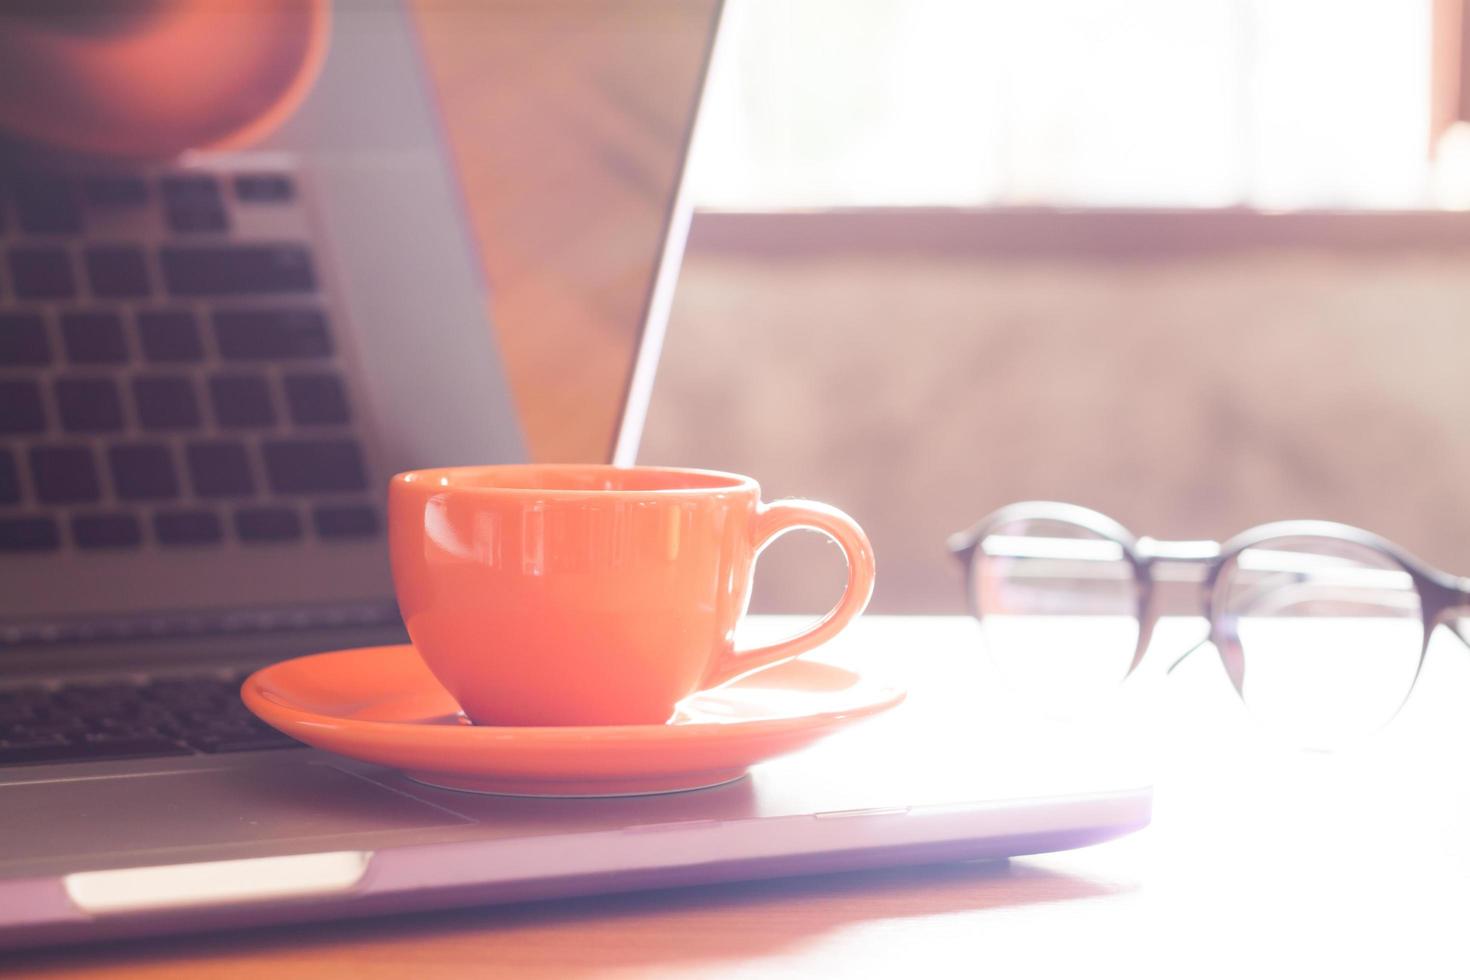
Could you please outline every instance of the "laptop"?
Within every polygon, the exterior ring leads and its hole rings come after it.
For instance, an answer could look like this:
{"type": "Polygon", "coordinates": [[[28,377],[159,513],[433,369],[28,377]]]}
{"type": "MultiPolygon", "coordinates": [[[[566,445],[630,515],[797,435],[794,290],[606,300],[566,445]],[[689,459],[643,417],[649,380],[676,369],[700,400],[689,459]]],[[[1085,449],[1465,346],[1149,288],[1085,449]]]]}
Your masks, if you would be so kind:
{"type": "MultiPolygon", "coordinates": [[[[0,204],[0,884],[0,946],[18,946],[954,858],[997,857],[1089,843],[1137,829],[1149,820],[1148,781],[1071,759],[1069,766],[955,766],[956,736],[929,727],[924,711],[903,713],[710,790],[590,801],[498,797],[432,789],[387,770],[304,747],[253,718],[237,696],[243,678],[265,664],[305,653],[404,641],[386,562],[383,491],[391,473],[421,466],[525,461],[535,384],[516,383],[502,343],[508,330],[535,331],[535,322],[490,323],[496,292],[516,282],[484,282],[414,19],[395,3],[338,3],[325,69],[296,116],[259,146],[138,167],[7,151],[0,204]]],[[[658,229],[641,254],[607,256],[638,270],[636,315],[618,326],[625,354],[607,461],[632,462],[688,221],[681,176],[722,10],[713,0],[694,4],[698,72],[666,90],[678,127],[654,128],[669,176],[645,197],[658,229]]],[[[668,5],[621,4],[621,17],[574,3],[485,5],[484,20],[545,15],[541,33],[565,31],[576,51],[668,41],[668,5]]]]}

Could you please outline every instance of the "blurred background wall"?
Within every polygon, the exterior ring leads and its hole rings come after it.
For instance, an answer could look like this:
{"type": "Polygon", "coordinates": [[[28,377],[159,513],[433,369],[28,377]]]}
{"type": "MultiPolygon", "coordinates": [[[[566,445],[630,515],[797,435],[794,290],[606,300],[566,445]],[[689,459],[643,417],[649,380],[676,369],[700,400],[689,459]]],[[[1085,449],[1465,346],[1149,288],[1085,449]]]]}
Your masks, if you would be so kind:
{"type": "MultiPolygon", "coordinates": [[[[1470,570],[1470,214],[1261,215],[1243,212],[897,212],[788,216],[709,215],[696,219],[644,443],[643,460],[739,470],[758,476],[769,495],[803,495],[834,502],[856,516],[873,537],[880,568],[875,610],[961,611],[959,571],[945,553],[945,537],[1006,502],[1034,498],[1068,500],[1101,509],[1142,535],[1219,538],[1267,520],[1312,516],[1371,527],[1450,569],[1470,570]]],[[[840,580],[840,555],[814,534],[774,546],[758,575],[757,609],[815,612],[831,600],[840,580]]]]}

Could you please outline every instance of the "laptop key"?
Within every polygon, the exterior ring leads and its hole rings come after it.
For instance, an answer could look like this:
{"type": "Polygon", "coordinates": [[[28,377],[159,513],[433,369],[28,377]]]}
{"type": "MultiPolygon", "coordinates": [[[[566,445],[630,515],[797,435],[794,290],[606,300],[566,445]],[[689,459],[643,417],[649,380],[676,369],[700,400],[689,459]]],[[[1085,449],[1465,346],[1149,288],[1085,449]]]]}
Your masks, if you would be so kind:
{"type": "Polygon", "coordinates": [[[204,752],[212,754],[297,748],[303,747],[301,743],[279,732],[271,731],[238,736],[211,737],[207,736],[188,740],[196,747],[204,752]]]}
{"type": "Polygon", "coordinates": [[[138,376],[132,383],[133,396],[140,425],[148,430],[183,430],[197,428],[200,423],[200,411],[192,379],[186,376],[159,376],[138,376]]]}
{"type": "Polygon", "coordinates": [[[156,724],[133,717],[95,717],[90,719],[89,733],[94,736],[101,736],[114,739],[121,738],[153,737],[160,736],[173,739],[173,733],[164,731],[156,724]]]}
{"type": "Polygon", "coordinates": [[[225,700],[227,696],[234,698],[235,686],[220,678],[209,676],[189,677],[174,677],[158,679],[141,689],[140,694],[148,700],[170,705],[179,710],[202,704],[212,706],[225,700]]]}
{"type": "Polygon", "coordinates": [[[66,299],[76,295],[76,285],[70,257],[66,250],[55,248],[15,248],[10,251],[8,258],[14,292],[17,297],[28,300],[66,299]]]}
{"type": "Polygon", "coordinates": [[[128,348],[121,318],[118,314],[109,312],[74,312],[61,315],[62,336],[68,359],[74,364],[110,364],[123,363],[128,360],[128,348]]]}
{"type": "Polygon", "coordinates": [[[229,227],[228,217],[223,207],[202,201],[185,204],[171,205],[166,210],[167,220],[172,231],[183,233],[197,233],[226,232],[229,227]]]}
{"type": "Polygon", "coordinates": [[[29,517],[25,518],[0,518],[0,552],[33,552],[57,550],[60,546],[60,532],[56,523],[51,517],[29,517]]]}
{"type": "Polygon", "coordinates": [[[379,521],[375,508],[367,505],[330,505],[313,508],[313,522],[318,536],[325,539],[368,537],[378,535],[379,521]]]}
{"type": "Polygon", "coordinates": [[[191,726],[197,734],[204,734],[225,732],[235,734],[247,733],[254,730],[252,723],[254,718],[242,708],[232,708],[219,696],[220,692],[210,698],[205,708],[196,707],[178,712],[176,716],[179,721],[191,726]]]}
{"type": "Polygon", "coordinates": [[[78,546],[84,548],[136,548],[142,544],[142,532],[138,519],[130,514],[96,514],[74,516],[71,523],[73,538],[78,546]]]}
{"type": "Polygon", "coordinates": [[[76,741],[55,744],[0,746],[0,767],[75,761],[100,761],[112,759],[135,758],[192,754],[191,750],[170,739],[156,736],[76,741]]]}
{"type": "Polygon", "coordinates": [[[138,339],[143,347],[143,356],[155,363],[193,363],[204,359],[204,345],[198,334],[198,324],[194,318],[194,314],[187,310],[148,310],[138,314],[138,339]]]}
{"type": "Polygon", "coordinates": [[[159,180],[159,189],[165,203],[184,203],[196,201],[208,201],[217,202],[221,200],[221,190],[217,180],[212,174],[197,172],[192,173],[175,173],[162,176],[159,180]]]}
{"type": "Polygon", "coordinates": [[[0,448],[0,505],[9,505],[18,503],[20,499],[20,481],[18,468],[13,454],[8,449],[0,448]]]}
{"type": "Polygon", "coordinates": [[[138,695],[139,687],[130,683],[97,683],[87,682],[68,685],[62,688],[51,697],[51,703],[71,709],[106,710],[135,701],[138,695]]]}
{"type": "Polygon", "coordinates": [[[89,206],[106,209],[139,207],[147,203],[149,196],[148,184],[143,177],[120,174],[100,174],[84,178],[81,183],[82,197],[89,206]]]}
{"type": "Polygon", "coordinates": [[[249,739],[258,734],[258,729],[254,726],[238,720],[218,720],[200,723],[198,727],[188,730],[186,737],[190,743],[196,745],[206,741],[220,741],[249,739]]]}
{"type": "Polygon", "coordinates": [[[44,322],[40,315],[32,313],[0,313],[0,367],[45,365],[52,361],[52,353],[44,322]]]}
{"type": "Polygon", "coordinates": [[[282,494],[349,492],[366,488],[366,475],[360,450],[355,442],[343,439],[304,440],[271,440],[264,443],[263,450],[268,480],[273,491],[282,494]]]}
{"type": "Polygon", "coordinates": [[[66,745],[75,740],[79,740],[80,733],[76,733],[76,738],[71,734],[34,734],[18,731],[3,733],[6,737],[0,738],[0,748],[15,749],[32,749],[66,745]]]}
{"type": "Polygon", "coordinates": [[[208,383],[215,420],[221,428],[267,427],[274,425],[276,416],[267,379],[259,375],[223,374],[210,377],[208,383]]]}
{"type": "Polygon", "coordinates": [[[165,677],[140,686],[129,682],[106,682],[69,685],[59,690],[19,689],[0,693],[0,765],[184,754],[195,751],[219,753],[295,748],[300,744],[265,725],[245,709],[238,696],[240,678],[209,676],[165,677]]]}
{"type": "Polygon", "coordinates": [[[123,417],[121,397],[115,382],[109,378],[61,378],[55,382],[54,391],[63,428],[69,432],[115,432],[123,428],[123,417]]]}
{"type": "Polygon", "coordinates": [[[290,201],[294,196],[294,186],[290,177],[283,174],[261,173],[263,174],[240,174],[234,177],[234,188],[236,197],[241,201],[256,204],[276,204],[290,201]]]}
{"type": "Polygon", "coordinates": [[[213,512],[201,510],[160,511],[152,516],[155,536],[161,545],[170,546],[198,545],[218,543],[223,537],[223,527],[220,518],[213,512]]]}
{"type": "Polygon", "coordinates": [[[190,363],[202,360],[204,353],[198,327],[193,314],[187,311],[149,311],[137,313],[137,327],[144,356],[151,362],[164,363],[190,363]]]}
{"type": "Polygon", "coordinates": [[[10,745],[30,739],[41,740],[65,739],[78,736],[85,732],[87,726],[77,717],[38,718],[34,717],[11,723],[0,730],[0,739],[10,745]]]}
{"type": "Polygon", "coordinates": [[[212,322],[221,357],[228,360],[276,360],[329,357],[333,350],[325,319],[321,311],[306,309],[271,310],[223,311],[214,313],[212,322]]]}
{"type": "Polygon", "coordinates": [[[108,717],[98,720],[99,727],[106,730],[117,731],[130,729],[162,731],[174,725],[176,718],[166,707],[151,704],[135,699],[124,704],[119,705],[107,712],[108,717]]]}
{"type": "Polygon", "coordinates": [[[41,502],[51,504],[84,503],[97,501],[101,495],[97,469],[93,453],[89,447],[80,445],[33,447],[29,453],[29,462],[38,497],[41,502]]]}
{"type": "Polygon", "coordinates": [[[155,715],[143,716],[135,710],[140,704],[135,693],[123,700],[80,701],[74,710],[85,717],[87,730],[96,734],[108,734],[139,733],[151,731],[154,725],[166,721],[170,716],[165,712],[159,712],[155,715]]]}
{"type": "Polygon", "coordinates": [[[26,232],[39,235],[74,234],[82,230],[83,223],[73,184],[68,179],[38,174],[16,174],[11,180],[11,195],[20,227],[26,232]]]}
{"type": "Polygon", "coordinates": [[[189,754],[189,750],[169,738],[121,734],[100,733],[86,737],[85,744],[97,751],[99,755],[106,757],[189,754]]]}
{"type": "Polygon", "coordinates": [[[84,255],[84,262],[92,294],[99,297],[114,298],[146,296],[152,291],[144,253],[140,248],[133,246],[101,246],[87,249],[84,255]]]}
{"type": "Polygon", "coordinates": [[[43,406],[40,385],[32,380],[0,381],[0,434],[42,433],[46,427],[46,414],[43,406]]]}
{"type": "Polygon", "coordinates": [[[258,507],[238,510],[234,516],[236,535],[244,542],[257,543],[287,541],[299,539],[302,535],[302,523],[299,515],[294,509],[283,507],[258,507]]]}
{"type": "Polygon", "coordinates": [[[181,174],[162,177],[159,185],[165,208],[166,218],[171,229],[181,233],[220,232],[227,230],[229,225],[218,182],[213,176],[206,174],[181,174]]]}
{"type": "Polygon", "coordinates": [[[41,687],[21,687],[0,690],[0,709],[18,709],[26,711],[33,711],[45,707],[54,695],[52,690],[41,687]]]}
{"type": "Polygon", "coordinates": [[[340,378],[333,374],[315,373],[311,374],[287,374],[283,380],[286,397],[293,422],[299,425],[340,425],[350,421],[345,392],[340,378]]]}
{"type": "Polygon", "coordinates": [[[282,244],[278,245],[193,247],[165,246],[160,248],[159,257],[166,287],[170,295],[186,297],[253,295],[313,292],[317,286],[309,251],[300,245],[282,244]]]}
{"type": "Polygon", "coordinates": [[[163,500],[176,498],[181,490],[171,449],[165,443],[126,443],[110,446],[107,452],[114,490],[118,498],[125,501],[163,500]]]}
{"type": "Polygon", "coordinates": [[[192,484],[197,495],[209,498],[248,496],[254,493],[255,482],[247,450],[243,444],[230,442],[196,442],[186,446],[186,458],[192,484]]]}

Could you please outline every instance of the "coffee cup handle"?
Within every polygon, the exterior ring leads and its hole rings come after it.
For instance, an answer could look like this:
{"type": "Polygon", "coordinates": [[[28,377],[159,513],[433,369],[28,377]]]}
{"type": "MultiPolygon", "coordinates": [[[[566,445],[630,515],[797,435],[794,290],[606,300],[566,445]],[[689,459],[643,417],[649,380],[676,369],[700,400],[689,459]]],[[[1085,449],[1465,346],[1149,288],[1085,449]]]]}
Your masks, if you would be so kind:
{"type": "Polygon", "coordinates": [[[722,685],[760,668],[794,658],[832,639],[866,608],[874,587],[875,563],[871,545],[865,533],[853,519],[837,508],[815,501],[790,499],[760,505],[755,524],[755,551],[756,557],[777,538],[790,531],[801,529],[815,530],[833,539],[845,554],[848,576],[843,595],[832,609],[810,629],[781,642],[748,650],[724,653],[713,665],[702,686],[708,688],[722,685]]]}

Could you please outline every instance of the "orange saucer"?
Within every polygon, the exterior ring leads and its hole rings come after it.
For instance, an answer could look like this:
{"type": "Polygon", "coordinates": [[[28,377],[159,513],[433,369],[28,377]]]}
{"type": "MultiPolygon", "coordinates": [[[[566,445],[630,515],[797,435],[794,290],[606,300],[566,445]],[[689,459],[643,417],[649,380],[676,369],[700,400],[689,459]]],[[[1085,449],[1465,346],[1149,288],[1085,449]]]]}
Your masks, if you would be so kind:
{"type": "Polygon", "coordinates": [[[347,650],[306,656],[266,667],[247,678],[241,693],[247,706],[270,725],[312,746],[403,771],[409,778],[440,787],[488,793],[545,796],[602,796],[656,793],[707,787],[739,778],[752,764],[800,749],[851,723],[901,703],[905,692],[822,662],[796,660],[768,668],[725,687],[697,693],[684,701],[673,719],[662,725],[563,727],[493,727],[472,725],[409,645],[347,650]]]}

